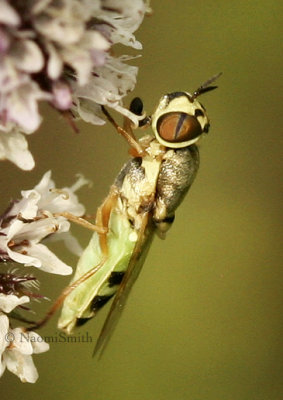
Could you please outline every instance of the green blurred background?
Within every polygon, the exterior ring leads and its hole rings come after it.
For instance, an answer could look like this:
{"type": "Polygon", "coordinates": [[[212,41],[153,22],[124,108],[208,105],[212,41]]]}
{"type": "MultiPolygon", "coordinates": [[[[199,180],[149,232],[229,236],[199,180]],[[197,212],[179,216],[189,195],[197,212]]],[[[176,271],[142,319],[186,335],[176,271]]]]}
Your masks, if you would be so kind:
{"type": "MultiPolygon", "coordinates": [[[[198,176],[188,196],[178,211],[176,220],[165,242],[155,239],[141,275],[131,295],[125,312],[102,360],[98,362],[91,358],[92,349],[106,314],[107,309],[78,332],[77,337],[87,333],[92,337],[92,343],[54,343],[48,353],[34,357],[40,376],[36,385],[22,383],[7,370],[1,380],[0,399],[35,399],[156,400],[278,400],[283,398],[280,363],[280,302],[281,254],[280,185],[282,134],[281,128],[282,102],[282,43],[280,14],[283,8],[280,1],[196,1],[152,1],[154,14],[146,19],[137,34],[144,47],[143,57],[134,61],[140,68],[136,90],[129,98],[138,95],[143,98],[146,110],[150,113],[163,93],[179,90],[192,91],[208,78],[222,70],[223,76],[218,80],[219,89],[202,97],[211,119],[211,132],[200,145],[201,166],[198,176]]],[[[65,123],[46,107],[42,109],[48,116],[38,133],[29,137],[29,143],[36,160],[36,168],[30,172],[22,172],[11,164],[3,162],[1,172],[1,210],[5,208],[10,198],[19,196],[19,190],[33,188],[46,170],[51,169],[58,188],[73,183],[76,172],[80,172],[93,181],[93,187],[81,189],[80,198],[90,212],[95,211],[127,156],[127,146],[109,126],[102,128],[80,123],[80,134],[74,134],[65,123]]],[[[42,292],[54,299],[70,279],[37,273],[43,279],[42,292]]],[[[90,233],[76,226],[75,231],[83,245],[87,244],[90,233]]],[[[66,262],[75,265],[76,259],[56,245],[56,250],[66,262]]],[[[41,335],[56,335],[55,320],[42,330],[41,335]]],[[[42,314],[49,304],[45,303],[40,306],[42,314]]]]}

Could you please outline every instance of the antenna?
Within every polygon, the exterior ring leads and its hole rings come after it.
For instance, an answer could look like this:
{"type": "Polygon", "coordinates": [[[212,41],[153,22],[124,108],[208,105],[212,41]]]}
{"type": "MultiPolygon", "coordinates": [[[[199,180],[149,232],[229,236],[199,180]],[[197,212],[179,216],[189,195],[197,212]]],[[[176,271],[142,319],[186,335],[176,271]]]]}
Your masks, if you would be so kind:
{"type": "Polygon", "coordinates": [[[205,82],[195,91],[191,97],[191,101],[193,101],[199,96],[202,94],[215,89],[218,87],[216,86],[209,86],[210,84],[219,78],[222,74],[222,72],[220,72],[209,79],[205,82]]]}

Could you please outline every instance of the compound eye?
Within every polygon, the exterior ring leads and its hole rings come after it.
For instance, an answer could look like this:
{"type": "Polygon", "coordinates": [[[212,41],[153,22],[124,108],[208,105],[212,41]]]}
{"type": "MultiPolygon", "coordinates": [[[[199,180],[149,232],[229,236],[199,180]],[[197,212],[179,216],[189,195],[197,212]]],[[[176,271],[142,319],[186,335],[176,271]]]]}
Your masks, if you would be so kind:
{"type": "Polygon", "coordinates": [[[172,143],[178,143],[188,141],[194,139],[202,134],[202,129],[200,124],[195,117],[185,113],[179,112],[171,112],[161,116],[157,122],[157,129],[158,133],[163,140],[172,143]]]}

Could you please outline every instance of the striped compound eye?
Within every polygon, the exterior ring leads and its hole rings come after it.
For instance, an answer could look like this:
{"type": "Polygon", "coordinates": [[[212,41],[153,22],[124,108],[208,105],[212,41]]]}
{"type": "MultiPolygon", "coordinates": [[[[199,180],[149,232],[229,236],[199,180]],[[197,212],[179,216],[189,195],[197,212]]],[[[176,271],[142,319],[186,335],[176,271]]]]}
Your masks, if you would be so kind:
{"type": "Polygon", "coordinates": [[[204,107],[197,99],[202,94],[217,88],[217,86],[210,86],[221,74],[220,72],[205,82],[192,94],[185,92],[174,92],[164,95],[161,99],[156,109],[151,118],[151,126],[156,138],[158,142],[167,147],[172,148],[180,148],[187,147],[198,141],[202,134],[208,133],[209,127],[209,120],[204,107]]]}
{"type": "Polygon", "coordinates": [[[205,109],[194,97],[194,96],[186,92],[173,92],[162,97],[155,111],[152,116],[152,120],[151,125],[156,138],[163,145],[170,148],[180,148],[189,146],[199,140],[203,133],[207,133],[209,128],[209,121],[205,109]]]}
{"type": "Polygon", "coordinates": [[[211,83],[218,79],[221,73],[219,73],[210,78],[191,94],[186,92],[174,92],[164,95],[161,99],[156,109],[151,118],[151,126],[156,138],[158,142],[167,147],[172,148],[180,148],[187,147],[198,141],[202,134],[208,133],[209,127],[209,120],[205,109],[200,102],[197,101],[197,97],[205,93],[217,88],[217,86],[212,86],[211,83]]]}
{"type": "Polygon", "coordinates": [[[198,120],[195,116],[190,115],[183,112],[169,112],[162,115],[157,121],[156,127],[160,138],[166,142],[173,143],[181,143],[190,141],[196,139],[204,132],[198,120]]]}

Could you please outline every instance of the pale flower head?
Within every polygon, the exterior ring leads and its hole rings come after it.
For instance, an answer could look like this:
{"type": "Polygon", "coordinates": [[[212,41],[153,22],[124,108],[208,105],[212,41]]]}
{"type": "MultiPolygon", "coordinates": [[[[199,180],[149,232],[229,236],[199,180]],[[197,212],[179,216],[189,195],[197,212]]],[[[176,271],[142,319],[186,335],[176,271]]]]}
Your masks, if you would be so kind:
{"type": "MultiPolygon", "coordinates": [[[[9,318],[7,314],[13,311],[17,307],[29,302],[30,300],[28,296],[23,296],[19,297],[13,294],[6,295],[0,292],[0,378],[6,369],[6,368],[20,378],[22,382],[26,382],[33,383],[37,380],[38,376],[37,370],[32,359],[32,354],[44,352],[49,349],[49,344],[45,342],[38,334],[32,331],[28,332],[24,328],[20,327],[11,329],[9,318]]],[[[3,290],[3,282],[4,282],[0,276],[1,287],[3,290]]],[[[16,275],[10,273],[10,280],[13,276],[15,280],[16,275]]]]}
{"type": "Polygon", "coordinates": [[[39,182],[32,190],[25,190],[21,192],[22,198],[12,202],[8,208],[0,218],[0,264],[1,268],[0,273],[0,378],[6,369],[17,375],[23,382],[33,383],[38,379],[38,374],[32,358],[33,354],[45,352],[49,349],[49,345],[36,333],[21,327],[14,327],[10,321],[19,320],[26,323],[32,323],[31,318],[25,316],[32,311],[28,304],[32,300],[47,299],[36,292],[39,288],[39,284],[36,278],[29,274],[23,274],[18,271],[20,266],[33,266],[49,273],[65,275],[72,273],[72,268],[59,259],[44,243],[48,239],[61,238],[72,252],[80,252],[81,248],[75,238],[69,233],[70,223],[61,213],[66,211],[74,216],[80,216],[84,214],[85,208],[79,201],[75,192],[82,186],[90,182],[81,176],[77,180],[71,187],[56,188],[55,182],[51,179],[51,172],[47,171],[39,182]],[[17,269],[5,271],[6,264],[17,264],[17,269]],[[24,310],[25,315],[21,315],[24,310]]]}
{"type": "MultiPolygon", "coordinates": [[[[72,273],[72,268],[59,259],[45,244],[41,243],[44,239],[54,236],[60,237],[60,234],[69,232],[70,224],[60,213],[67,211],[73,215],[80,216],[84,214],[85,210],[84,206],[79,202],[75,192],[79,187],[87,182],[84,178],[79,178],[77,182],[73,187],[60,189],[56,189],[54,181],[51,178],[51,173],[49,170],[34,189],[30,190],[22,191],[22,199],[12,203],[8,210],[4,213],[0,219],[1,226],[0,231],[0,260],[7,261],[15,261],[26,266],[34,266],[48,272],[65,275],[72,273]]],[[[75,250],[80,249],[78,243],[77,246],[71,245],[75,250]]],[[[70,236],[71,244],[76,240],[70,236]]],[[[66,235],[62,238],[66,241],[66,235]]]]}
{"type": "MultiPolygon", "coordinates": [[[[21,380],[23,382],[35,383],[38,378],[38,373],[32,359],[32,354],[36,354],[48,351],[49,349],[49,344],[44,341],[37,333],[31,331],[29,332],[21,327],[11,329],[8,316],[0,311],[0,378],[6,369],[18,376],[21,380]]],[[[20,305],[26,301],[22,301],[20,305]]]]}
{"type": "Polygon", "coordinates": [[[39,0],[10,2],[1,0],[0,8],[0,127],[0,159],[8,159],[24,169],[32,169],[33,161],[27,149],[23,150],[26,145],[22,133],[31,133],[38,129],[42,119],[39,113],[38,103],[42,101],[47,101],[60,112],[71,110],[76,112],[84,119],[95,124],[102,124],[100,105],[106,105],[127,116],[137,123],[137,117],[123,107],[122,98],[133,89],[136,81],[137,68],[129,66],[125,57],[115,58],[111,47],[118,43],[138,49],[142,48],[141,43],[136,40],[134,33],[140,25],[146,12],[146,6],[144,0],[39,0]],[[18,137],[18,141],[7,139],[9,135],[18,137]],[[92,117],[89,110],[91,102],[92,117]],[[20,160],[24,155],[24,161],[20,160]]]}

